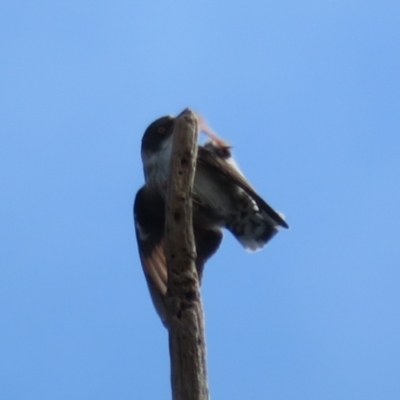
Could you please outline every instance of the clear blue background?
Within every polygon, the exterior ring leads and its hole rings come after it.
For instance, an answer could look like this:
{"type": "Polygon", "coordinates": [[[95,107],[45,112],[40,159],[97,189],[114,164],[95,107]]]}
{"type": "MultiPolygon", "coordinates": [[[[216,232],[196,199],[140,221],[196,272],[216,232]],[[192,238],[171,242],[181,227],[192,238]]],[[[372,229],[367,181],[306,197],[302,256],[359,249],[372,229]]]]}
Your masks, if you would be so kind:
{"type": "Polygon", "coordinates": [[[291,230],[281,232],[262,252],[247,254],[228,233],[219,253],[208,263],[203,286],[207,334],[210,391],[213,399],[342,399],[400,399],[400,210],[400,3],[396,1],[168,1],[72,1],[3,1],[0,8],[0,379],[1,400],[170,399],[167,335],[153,310],[138,259],[131,210],[134,195],[143,182],[139,143],[145,128],[154,119],[165,114],[178,114],[186,105],[201,112],[217,132],[234,146],[235,155],[246,176],[273,206],[286,214],[291,230]]]}

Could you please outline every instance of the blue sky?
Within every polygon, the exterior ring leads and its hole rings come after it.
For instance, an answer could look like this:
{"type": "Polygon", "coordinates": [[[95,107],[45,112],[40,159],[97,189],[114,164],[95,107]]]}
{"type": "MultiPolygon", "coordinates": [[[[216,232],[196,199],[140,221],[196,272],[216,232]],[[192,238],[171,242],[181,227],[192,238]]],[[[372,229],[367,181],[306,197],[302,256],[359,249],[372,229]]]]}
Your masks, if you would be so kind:
{"type": "Polygon", "coordinates": [[[288,1],[276,2],[146,1],[83,1],[3,2],[0,9],[0,261],[0,398],[5,400],[158,399],[170,397],[167,336],[151,305],[137,254],[131,210],[134,195],[143,182],[140,149],[141,136],[150,121],[165,114],[176,114],[188,106],[202,113],[217,132],[234,146],[234,153],[244,173],[268,202],[286,215],[292,230],[281,232],[264,250],[250,255],[227,233],[219,253],[207,264],[202,291],[206,317],[210,392],[213,399],[363,399],[398,399],[400,395],[400,245],[398,227],[400,223],[400,3],[393,1],[288,1]]]}

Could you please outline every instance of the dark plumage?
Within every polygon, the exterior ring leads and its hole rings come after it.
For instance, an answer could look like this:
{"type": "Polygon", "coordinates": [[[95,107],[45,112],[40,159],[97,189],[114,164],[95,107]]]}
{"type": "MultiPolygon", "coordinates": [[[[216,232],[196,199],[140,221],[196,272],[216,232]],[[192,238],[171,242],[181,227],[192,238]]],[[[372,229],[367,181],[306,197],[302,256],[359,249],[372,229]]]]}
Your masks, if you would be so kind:
{"type": "MultiPolygon", "coordinates": [[[[255,191],[241,172],[232,158],[230,148],[221,142],[211,141],[199,147],[193,191],[193,226],[197,251],[196,267],[201,281],[204,264],[217,250],[222,239],[222,228],[228,229],[247,250],[259,250],[278,232],[279,227],[288,227],[283,217],[267,204],[255,191]]],[[[172,137],[174,125],[174,117],[166,116],[154,121],[146,130],[142,140],[142,158],[146,183],[137,193],[134,206],[135,227],[140,256],[143,268],[154,304],[164,324],[166,320],[165,306],[163,301],[167,287],[167,271],[164,250],[165,199],[172,144],[172,137]]]]}

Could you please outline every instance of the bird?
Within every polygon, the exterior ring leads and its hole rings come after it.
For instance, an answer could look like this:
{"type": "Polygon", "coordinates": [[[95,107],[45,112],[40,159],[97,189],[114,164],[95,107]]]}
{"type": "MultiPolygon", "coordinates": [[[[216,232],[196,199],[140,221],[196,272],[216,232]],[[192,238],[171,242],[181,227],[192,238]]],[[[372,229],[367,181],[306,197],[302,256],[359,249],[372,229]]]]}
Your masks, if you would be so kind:
{"type": "MultiPolygon", "coordinates": [[[[280,229],[289,227],[283,215],[276,211],[261,198],[242,173],[232,156],[231,147],[212,133],[210,141],[198,146],[197,160],[192,195],[193,229],[197,254],[195,262],[200,284],[206,261],[219,249],[223,235],[222,229],[228,229],[246,250],[253,251],[261,249],[280,229]]],[[[165,241],[164,227],[165,223],[165,207],[175,119],[171,114],[156,120],[149,125],[142,138],[141,151],[145,183],[137,192],[133,208],[135,229],[139,255],[151,297],[156,310],[163,324],[167,327],[167,313],[165,303],[168,278],[166,258],[164,251],[165,241]]]]}

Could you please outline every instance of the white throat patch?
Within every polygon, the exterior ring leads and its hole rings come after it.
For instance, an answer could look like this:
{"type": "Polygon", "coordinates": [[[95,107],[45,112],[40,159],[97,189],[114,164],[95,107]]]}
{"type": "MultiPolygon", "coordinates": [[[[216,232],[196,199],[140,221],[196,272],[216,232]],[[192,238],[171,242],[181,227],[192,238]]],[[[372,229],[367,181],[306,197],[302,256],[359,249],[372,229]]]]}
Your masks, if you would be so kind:
{"type": "Polygon", "coordinates": [[[150,188],[152,188],[157,191],[164,196],[165,196],[166,189],[169,172],[171,156],[172,146],[172,136],[171,136],[162,142],[161,149],[156,153],[146,154],[142,154],[142,158],[143,162],[146,185],[150,188]]]}

